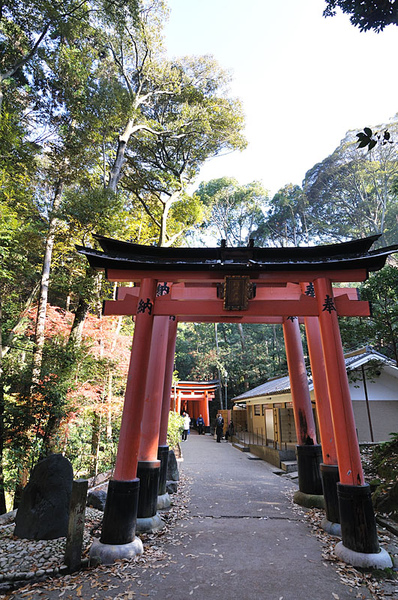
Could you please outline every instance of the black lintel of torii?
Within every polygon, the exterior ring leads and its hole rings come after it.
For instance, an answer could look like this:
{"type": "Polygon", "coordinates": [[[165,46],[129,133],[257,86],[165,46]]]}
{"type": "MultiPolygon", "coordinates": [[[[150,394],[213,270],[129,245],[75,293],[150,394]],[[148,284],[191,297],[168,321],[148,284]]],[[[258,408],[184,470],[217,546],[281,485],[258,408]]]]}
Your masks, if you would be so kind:
{"type": "Polygon", "coordinates": [[[142,270],[148,271],[160,269],[171,271],[232,271],[242,273],[249,273],[265,271],[291,271],[365,269],[369,271],[378,271],[383,267],[388,256],[398,251],[398,244],[374,250],[370,248],[381,236],[376,235],[335,244],[312,246],[288,247],[256,247],[251,244],[246,247],[193,247],[162,247],[142,245],[95,235],[103,251],[98,251],[87,247],[77,246],[78,253],[85,255],[93,268],[101,270],[105,269],[142,270]]]}

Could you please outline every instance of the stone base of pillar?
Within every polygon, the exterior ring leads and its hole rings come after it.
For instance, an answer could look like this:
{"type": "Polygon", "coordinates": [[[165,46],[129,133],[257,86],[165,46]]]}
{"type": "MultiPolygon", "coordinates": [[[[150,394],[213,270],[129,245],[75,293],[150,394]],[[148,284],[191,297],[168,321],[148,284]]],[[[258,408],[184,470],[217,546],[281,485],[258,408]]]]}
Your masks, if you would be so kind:
{"type": "Polygon", "coordinates": [[[137,467],[137,476],[140,481],[138,504],[137,519],[143,519],[150,518],[155,516],[157,511],[157,503],[159,483],[160,461],[139,461],[137,467]]]}
{"type": "Polygon", "coordinates": [[[100,542],[107,545],[122,545],[129,544],[134,540],[138,507],[138,502],[140,485],[140,481],[137,477],[135,480],[125,481],[113,480],[109,481],[108,489],[104,513],[100,542]]]}
{"type": "Polygon", "coordinates": [[[293,501],[297,504],[306,508],[315,508],[324,509],[325,505],[324,503],[324,499],[323,495],[313,494],[308,494],[304,493],[299,490],[294,493],[293,497],[293,501]]]}
{"type": "Polygon", "coordinates": [[[343,542],[338,542],[334,550],[337,557],[344,562],[355,567],[379,569],[384,569],[391,568],[393,565],[391,557],[385,549],[381,549],[376,553],[370,553],[356,552],[344,546],[343,542]]]}
{"type": "Polygon", "coordinates": [[[120,559],[130,559],[143,553],[143,545],[141,540],[136,536],[133,541],[126,544],[116,545],[104,544],[97,540],[94,541],[90,549],[90,566],[97,566],[101,564],[111,564],[120,559]]]}
{"type": "Polygon", "coordinates": [[[324,531],[330,535],[337,537],[341,537],[341,527],[340,523],[329,521],[326,517],[322,519],[321,526],[324,531]]]}
{"type": "Polygon", "coordinates": [[[342,543],[346,549],[358,553],[373,554],[378,555],[380,551],[377,534],[376,522],[371,497],[370,485],[366,484],[358,486],[349,485],[338,483],[337,488],[339,507],[342,536],[342,543]]]}
{"type": "Polygon", "coordinates": [[[167,471],[168,460],[169,450],[169,446],[158,446],[158,460],[160,460],[159,483],[158,495],[161,496],[166,493],[167,471]]]}
{"type": "Polygon", "coordinates": [[[320,465],[320,470],[322,483],[323,493],[325,501],[326,520],[332,523],[340,524],[340,520],[339,507],[337,491],[337,484],[339,481],[339,474],[338,465],[334,465],[322,463],[320,465]]]}
{"type": "Polygon", "coordinates": [[[143,518],[137,518],[136,531],[139,533],[152,533],[161,529],[166,525],[157,512],[156,514],[151,517],[143,518]]]}
{"type": "Polygon", "coordinates": [[[298,445],[296,448],[297,456],[298,474],[299,490],[305,494],[318,495],[322,495],[322,483],[320,473],[320,464],[322,461],[322,451],[321,446],[317,444],[318,445],[298,445]]]}
{"type": "Polygon", "coordinates": [[[157,510],[165,510],[171,507],[171,500],[168,492],[165,493],[161,495],[158,495],[157,502],[157,510]]]}

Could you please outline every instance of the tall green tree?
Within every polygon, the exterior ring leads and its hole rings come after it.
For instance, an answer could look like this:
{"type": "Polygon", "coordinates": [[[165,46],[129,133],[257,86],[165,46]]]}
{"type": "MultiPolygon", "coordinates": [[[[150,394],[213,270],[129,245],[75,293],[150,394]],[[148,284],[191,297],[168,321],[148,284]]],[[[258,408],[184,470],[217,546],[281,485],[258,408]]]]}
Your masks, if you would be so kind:
{"type": "Polygon", "coordinates": [[[121,187],[132,193],[134,198],[139,201],[159,232],[158,244],[162,246],[174,243],[186,229],[193,226],[201,219],[202,211],[198,196],[192,197],[187,194],[187,189],[197,176],[200,168],[206,160],[227,151],[244,148],[246,143],[242,134],[243,118],[240,101],[228,97],[227,93],[230,77],[212,57],[205,56],[164,63],[164,69],[169,71],[174,79],[175,92],[171,95],[158,94],[144,111],[153,128],[160,133],[153,135],[152,131],[142,130],[132,141],[126,152],[125,176],[121,181],[121,187]]]}
{"type": "MultiPolygon", "coordinates": [[[[358,148],[353,131],[348,133],[338,148],[328,157],[307,172],[302,186],[306,197],[308,218],[311,222],[311,236],[329,242],[375,234],[385,234],[380,243],[393,243],[398,240],[398,230],[389,220],[387,232],[386,217],[398,210],[398,201],[394,187],[398,174],[398,150],[394,144],[377,145],[370,151],[358,148]]],[[[392,131],[396,132],[398,125],[395,123],[390,126],[392,131]]]]}
{"type": "Polygon", "coordinates": [[[196,195],[207,209],[207,217],[203,225],[207,235],[211,235],[220,241],[225,239],[227,246],[241,246],[246,245],[255,232],[261,227],[265,220],[265,214],[268,202],[268,193],[260,182],[255,181],[241,186],[236,179],[225,177],[219,179],[203,182],[199,186],[196,195]]]}
{"type": "Polygon", "coordinates": [[[398,2],[395,0],[325,0],[327,6],[324,11],[324,16],[335,16],[337,7],[341,9],[343,13],[349,14],[351,23],[362,31],[367,31],[372,30],[376,32],[380,32],[387,26],[391,24],[398,25],[398,2]]]}
{"type": "Polygon", "coordinates": [[[259,224],[258,228],[253,237],[257,241],[259,245],[284,246],[292,245],[297,247],[302,243],[309,244],[311,226],[310,225],[305,194],[299,185],[288,184],[276,193],[270,202],[264,222],[259,224]]]}
{"type": "Polygon", "coordinates": [[[103,18],[113,19],[116,14],[136,15],[138,0],[122,0],[121,2],[113,0],[98,0],[93,4],[78,0],[61,0],[56,3],[50,3],[45,0],[3,0],[1,4],[0,21],[0,111],[4,90],[12,83],[20,88],[30,85],[38,91],[44,91],[46,87],[46,79],[49,73],[44,67],[43,59],[47,52],[51,52],[67,37],[73,35],[73,31],[76,26],[90,27],[95,17],[101,14],[103,18]]]}
{"type": "Polygon", "coordinates": [[[391,265],[386,265],[383,269],[371,275],[361,288],[361,298],[371,301],[372,309],[372,314],[368,321],[368,337],[379,351],[386,354],[398,363],[398,267],[391,265]]]}

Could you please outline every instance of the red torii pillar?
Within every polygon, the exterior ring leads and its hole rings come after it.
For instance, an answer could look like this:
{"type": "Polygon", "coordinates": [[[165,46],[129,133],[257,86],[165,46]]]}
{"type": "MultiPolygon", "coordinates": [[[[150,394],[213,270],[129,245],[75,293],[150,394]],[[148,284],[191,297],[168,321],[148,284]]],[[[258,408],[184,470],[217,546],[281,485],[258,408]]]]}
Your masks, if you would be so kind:
{"type": "MultiPolygon", "coordinates": [[[[320,468],[326,515],[322,522],[323,528],[329,533],[341,536],[340,520],[337,495],[337,484],[339,477],[333,426],[324,360],[323,355],[319,321],[317,317],[305,317],[304,321],[313,382],[315,399],[317,410],[323,458],[320,468]]],[[[313,283],[301,283],[301,290],[308,296],[315,297],[315,292],[313,283]]]]}
{"type": "Polygon", "coordinates": [[[175,409],[178,414],[181,414],[181,395],[179,390],[177,390],[176,407],[175,409]]]}
{"type": "Polygon", "coordinates": [[[322,346],[318,317],[304,317],[305,327],[315,395],[323,457],[323,461],[320,465],[320,469],[325,506],[326,516],[322,523],[323,528],[330,533],[340,535],[340,520],[337,495],[337,484],[339,477],[337,458],[330,404],[322,346]]]}
{"type": "Polygon", "coordinates": [[[205,398],[201,403],[201,411],[200,411],[204,420],[205,431],[208,433],[210,432],[210,424],[209,407],[208,390],[203,393],[205,394],[205,398]]]}
{"type": "Polygon", "coordinates": [[[141,532],[153,531],[162,527],[163,523],[157,511],[157,504],[159,484],[160,467],[161,463],[158,457],[159,437],[162,407],[169,325],[169,318],[165,316],[155,316],[152,334],[144,407],[141,424],[141,437],[137,470],[137,475],[140,480],[140,487],[137,517],[137,530],[141,532]]]}
{"type": "Polygon", "coordinates": [[[90,551],[91,560],[105,563],[112,562],[117,558],[117,548],[121,546],[121,557],[133,556],[143,552],[142,542],[135,536],[138,506],[139,480],[136,476],[141,434],[141,424],[144,407],[148,366],[151,344],[154,315],[153,310],[157,281],[152,278],[143,278],[141,282],[139,296],[128,376],[114,476],[109,483],[100,542],[93,544],[90,551]]]}
{"type": "Polygon", "coordinates": [[[336,546],[335,551],[339,558],[356,566],[366,566],[366,555],[369,555],[369,567],[375,563],[370,555],[378,554],[377,563],[380,568],[391,567],[392,562],[387,552],[379,547],[376,525],[369,485],[364,483],[364,479],[352,405],[337,315],[331,282],[325,277],[314,279],[314,287],[319,309],[319,320],[334,430],[340,480],[337,485],[342,539],[336,546]]]}
{"type": "Polygon", "coordinates": [[[297,439],[297,457],[299,480],[299,492],[296,496],[297,503],[301,503],[300,494],[322,495],[322,486],[319,467],[322,456],[321,446],[317,443],[315,422],[312,408],[299,325],[297,317],[283,318],[283,328],[291,390],[297,439]]]}
{"type": "Polygon", "coordinates": [[[169,317],[168,330],[167,352],[165,370],[164,384],[162,406],[159,437],[158,458],[160,461],[160,469],[158,499],[158,508],[168,508],[170,505],[170,498],[166,491],[167,477],[167,470],[169,451],[169,447],[167,441],[167,433],[170,410],[170,392],[172,386],[177,329],[177,321],[175,317],[169,317]]]}

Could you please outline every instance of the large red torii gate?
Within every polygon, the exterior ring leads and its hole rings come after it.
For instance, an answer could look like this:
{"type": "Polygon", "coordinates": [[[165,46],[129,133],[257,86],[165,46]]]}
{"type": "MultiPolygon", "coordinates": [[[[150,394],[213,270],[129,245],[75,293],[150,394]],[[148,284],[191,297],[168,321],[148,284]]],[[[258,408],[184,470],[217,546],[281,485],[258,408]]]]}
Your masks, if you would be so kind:
{"type": "Polygon", "coordinates": [[[162,450],[166,447],[167,420],[175,342],[178,321],[213,321],[279,323],[283,326],[292,391],[298,446],[299,471],[305,473],[299,491],[314,494],[314,489],[300,489],[314,484],[316,477],[307,478],[306,474],[320,458],[321,448],[317,442],[305,370],[299,327],[299,319],[305,323],[318,407],[323,454],[323,477],[338,473],[338,491],[342,541],[336,548],[341,558],[359,566],[390,566],[390,558],[379,547],[369,488],[364,481],[338,323],[338,316],[369,316],[369,304],[358,300],[355,288],[333,288],[333,283],[365,281],[370,271],[382,268],[388,255],[398,250],[397,246],[370,251],[379,235],[335,245],[293,248],[165,248],[149,247],[98,237],[103,252],[79,247],[94,269],[105,269],[108,280],[119,282],[133,282],[135,287],[119,287],[117,300],[104,302],[104,314],[127,314],[135,316],[135,329],[114,478],[110,483],[100,544],[94,551],[104,561],[137,552],[135,534],[137,515],[152,527],[156,527],[156,500],[162,450]]]}

